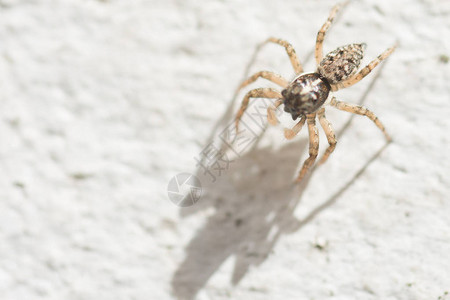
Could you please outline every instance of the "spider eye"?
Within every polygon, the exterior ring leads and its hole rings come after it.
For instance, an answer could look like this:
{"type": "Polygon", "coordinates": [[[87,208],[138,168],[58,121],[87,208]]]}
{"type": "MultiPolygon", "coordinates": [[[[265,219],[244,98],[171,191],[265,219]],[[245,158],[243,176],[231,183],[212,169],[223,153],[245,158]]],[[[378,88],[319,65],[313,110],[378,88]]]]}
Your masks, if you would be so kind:
{"type": "Polygon", "coordinates": [[[285,89],[281,91],[282,96],[285,97],[287,96],[287,90],[285,89]]]}

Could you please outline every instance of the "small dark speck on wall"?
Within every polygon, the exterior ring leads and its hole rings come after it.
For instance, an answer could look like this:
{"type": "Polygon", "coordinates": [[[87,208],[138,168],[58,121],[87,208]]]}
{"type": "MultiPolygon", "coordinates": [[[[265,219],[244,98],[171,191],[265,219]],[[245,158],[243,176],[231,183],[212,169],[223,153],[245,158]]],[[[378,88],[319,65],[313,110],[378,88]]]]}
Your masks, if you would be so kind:
{"type": "Polygon", "coordinates": [[[449,56],[445,54],[441,54],[439,57],[439,61],[442,63],[446,64],[448,63],[450,58],[449,57],[449,56]]]}

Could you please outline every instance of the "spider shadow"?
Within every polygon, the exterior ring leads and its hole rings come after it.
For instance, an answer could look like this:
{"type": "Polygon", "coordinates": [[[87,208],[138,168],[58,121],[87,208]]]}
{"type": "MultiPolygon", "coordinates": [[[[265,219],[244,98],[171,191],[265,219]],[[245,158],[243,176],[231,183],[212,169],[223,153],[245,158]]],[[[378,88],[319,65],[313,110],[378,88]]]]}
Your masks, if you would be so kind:
{"type": "MultiPolygon", "coordinates": [[[[231,282],[234,285],[238,284],[252,266],[258,266],[272,253],[275,245],[282,235],[295,232],[311,221],[324,210],[334,204],[337,200],[382,152],[387,144],[378,150],[355,174],[352,178],[325,201],[312,210],[307,216],[300,220],[295,217],[294,213],[310,180],[314,176],[315,166],[299,185],[293,184],[302,153],[307,149],[308,139],[303,137],[296,142],[285,143],[279,150],[268,147],[257,147],[257,141],[253,148],[231,163],[230,168],[213,182],[200,167],[195,174],[202,182],[204,193],[199,202],[192,206],[181,210],[181,216],[186,217],[200,213],[208,215],[206,222],[187,246],[185,259],[179,266],[172,278],[173,295],[179,299],[194,299],[197,294],[221,267],[227,268],[229,259],[234,258],[231,282]]],[[[231,120],[234,102],[237,94],[235,94],[232,103],[213,130],[209,140],[213,140],[219,129],[231,120]]],[[[379,76],[382,68],[380,68],[358,103],[363,102],[379,76]]],[[[347,122],[338,132],[339,137],[346,131],[353,118],[353,114],[347,122]]],[[[258,47],[249,65],[251,65],[259,48],[258,47]]]]}
{"type": "Polygon", "coordinates": [[[234,162],[228,171],[221,176],[213,183],[210,179],[205,177],[202,169],[195,175],[201,179],[205,193],[196,205],[182,210],[182,216],[186,216],[203,211],[207,212],[212,210],[212,214],[207,218],[206,222],[190,242],[186,249],[186,257],[174,275],[172,282],[174,293],[179,299],[194,299],[195,295],[229,258],[235,257],[233,274],[231,281],[233,285],[237,284],[247,272],[250,266],[261,264],[269,255],[280,236],[295,231],[298,227],[299,223],[292,214],[300,199],[303,189],[299,189],[293,182],[297,167],[297,163],[308,142],[303,138],[300,142],[287,144],[278,150],[269,148],[255,149],[242,156],[234,162]]]}

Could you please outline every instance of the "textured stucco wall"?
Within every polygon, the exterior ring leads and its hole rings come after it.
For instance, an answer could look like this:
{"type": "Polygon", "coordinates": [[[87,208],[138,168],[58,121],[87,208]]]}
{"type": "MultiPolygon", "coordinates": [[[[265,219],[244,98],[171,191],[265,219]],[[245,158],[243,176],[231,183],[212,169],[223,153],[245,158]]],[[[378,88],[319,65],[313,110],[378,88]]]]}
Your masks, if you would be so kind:
{"type": "MultiPolygon", "coordinates": [[[[339,144],[327,163],[315,170],[301,186],[290,185],[307,154],[307,133],[305,129],[291,142],[283,138],[282,126],[270,127],[255,147],[240,154],[214,183],[201,172],[195,160],[210,141],[218,137],[235,112],[244,92],[239,93],[234,102],[233,93],[243,77],[261,69],[275,70],[290,79],[293,74],[284,50],[271,44],[255,52],[257,45],[271,35],[292,41],[306,70],[314,71],[313,53],[315,36],[335,2],[302,0],[281,1],[107,0],[102,1],[0,0],[0,165],[0,299],[9,299],[447,299],[450,291],[450,185],[449,181],[450,111],[450,2],[443,0],[353,1],[340,16],[325,40],[325,52],[351,42],[367,42],[365,64],[398,40],[401,46],[383,65],[381,73],[374,72],[355,87],[335,94],[339,99],[355,103],[361,100],[381,118],[394,140],[375,160],[371,159],[384,144],[383,136],[371,122],[356,116],[346,128],[350,115],[330,108],[327,114],[337,132],[339,144]],[[204,190],[199,202],[188,208],[179,208],[167,199],[167,184],[174,175],[185,172],[199,175],[204,190]]],[[[326,146],[326,137],[320,132],[321,152],[326,146]]],[[[285,126],[293,124],[288,118],[282,118],[285,126]]],[[[261,80],[254,87],[271,85],[261,80]]]]}

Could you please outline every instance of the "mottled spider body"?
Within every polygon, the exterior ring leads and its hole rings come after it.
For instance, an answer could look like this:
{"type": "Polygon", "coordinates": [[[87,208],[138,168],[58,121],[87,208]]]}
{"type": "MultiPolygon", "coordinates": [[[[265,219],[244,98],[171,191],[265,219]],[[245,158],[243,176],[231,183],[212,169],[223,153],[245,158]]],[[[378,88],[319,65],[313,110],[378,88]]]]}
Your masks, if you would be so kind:
{"type": "Polygon", "coordinates": [[[331,25],[338,11],[342,8],[343,4],[338,4],[332,9],[328,18],[317,35],[315,51],[315,57],[317,68],[316,72],[310,73],[305,73],[292,45],[283,39],[269,38],[266,42],[274,43],[284,47],[289,57],[296,74],[294,80],[289,82],[281,76],[273,72],[267,71],[261,71],[256,73],[241,84],[240,89],[261,78],[269,80],[284,88],[280,91],[272,88],[257,88],[249,91],[245,96],[242,102],[241,107],[236,116],[236,133],[238,132],[239,122],[248,105],[250,98],[269,98],[276,99],[275,104],[268,109],[268,122],[273,125],[278,123],[275,111],[280,105],[284,105],[284,111],[291,114],[293,120],[300,119],[292,129],[285,129],[285,138],[290,139],[300,132],[303,125],[307,122],[309,138],[309,156],[305,161],[296,180],[301,180],[313,164],[318,154],[319,138],[316,123],[317,118],[327,137],[329,145],[319,163],[324,163],[336,147],[337,140],[330,122],[326,119],[324,105],[328,104],[338,109],[368,117],[385,134],[386,140],[391,141],[383,125],[373,112],[361,106],[339,101],[332,95],[333,91],[349,87],[358,82],[371,72],[376,66],[393,52],[396,45],[386,50],[362,69],[358,70],[364,55],[365,44],[351,44],[340,47],[323,57],[323,43],[325,34],[331,25]]]}
{"type": "Polygon", "coordinates": [[[359,67],[364,54],[365,44],[350,44],[345,46],[340,47],[326,55],[322,60],[319,65],[316,73],[309,73],[298,76],[281,92],[284,106],[284,111],[290,113],[294,121],[300,116],[305,116],[318,110],[324,104],[328,97],[331,90],[330,84],[334,84],[346,79],[355,74],[359,67]]]}
{"type": "Polygon", "coordinates": [[[293,120],[296,120],[300,116],[304,116],[307,114],[315,112],[318,109],[324,104],[331,90],[331,87],[326,79],[322,77],[319,73],[309,73],[307,74],[303,74],[294,79],[285,89],[281,91],[284,107],[284,111],[291,114],[293,120]]]}
{"type": "Polygon", "coordinates": [[[334,84],[342,81],[347,79],[356,73],[359,67],[364,55],[365,44],[350,44],[345,46],[337,48],[337,49],[327,54],[319,64],[318,67],[318,73],[328,80],[329,84],[334,84]]]}

